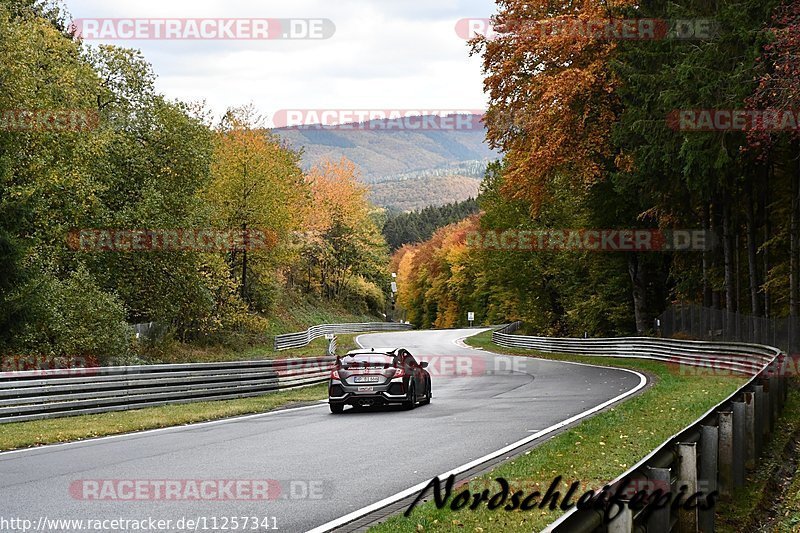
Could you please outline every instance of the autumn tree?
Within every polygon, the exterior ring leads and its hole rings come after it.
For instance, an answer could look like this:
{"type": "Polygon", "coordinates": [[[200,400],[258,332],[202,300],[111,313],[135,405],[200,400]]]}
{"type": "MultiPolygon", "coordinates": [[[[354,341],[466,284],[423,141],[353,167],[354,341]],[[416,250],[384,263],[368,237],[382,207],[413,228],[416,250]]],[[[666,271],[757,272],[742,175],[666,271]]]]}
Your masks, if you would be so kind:
{"type": "MultiPolygon", "coordinates": [[[[485,75],[484,87],[491,98],[486,116],[488,142],[506,153],[501,192],[508,199],[525,202],[535,225],[548,222],[540,216],[542,207],[553,200],[554,183],[580,198],[590,199],[592,188],[603,184],[620,165],[620,152],[613,142],[613,129],[623,109],[617,91],[622,81],[611,66],[617,54],[618,43],[607,35],[634,1],[624,1],[611,4],[594,0],[554,5],[550,2],[523,2],[516,0],[501,0],[495,20],[496,37],[476,37],[472,42],[472,51],[482,55],[485,75]],[[598,32],[586,31],[598,25],[604,29],[598,32]]],[[[631,299],[638,318],[637,328],[643,331],[647,323],[644,310],[647,306],[643,293],[636,288],[641,284],[638,257],[630,254],[626,270],[630,273],[631,299]]],[[[636,215],[615,222],[624,227],[632,227],[636,215]]],[[[629,200],[621,199],[628,206],[629,200]]]]}
{"type": "MultiPolygon", "coordinates": [[[[298,212],[307,201],[307,189],[299,163],[299,154],[285,146],[275,135],[260,127],[260,119],[252,107],[229,109],[218,128],[212,166],[212,180],[204,194],[212,206],[212,217],[218,228],[241,229],[244,241],[252,230],[262,232],[273,246],[286,241],[291,231],[299,228],[298,212]]],[[[230,268],[239,272],[241,298],[248,299],[248,278],[249,260],[255,258],[257,266],[264,266],[271,256],[266,250],[250,251],[246,242],[242,249],[233,249],[230,254],[230,268]]]]}
{"type": "MultiPolygon", "coordinates": [[[[796,156],[800,151],[800,128],[793,131],[769,131],[765,128],[757,128],[748,132],[747,152],[755,156],[764,181],[759,202],[755,191],[753,203],[761,204],[754,214],[751,203],[748,207],[748,243],[757,239],[754,222],[759,215],[763,225],[763,236],[761,248],[765,286],[763,297],[765,315],[769,317],[771,306],[770,291],[777,294],[788,293],[789,315],[800,316],[800,165],[796,156]],[[775,235],[776,223],[770,219],[769,212],[788,213],[788,231],[775,235]],[[781,259],[780,248],[788,251],[788,269],[778,263],[781,259]],[[788,291],[783,291],[785,274],[788,270],[788,291]],[[769,251],[778,248],[777,253],[769,251]],[[789,198],[787,203],[780,201],[789,198]]],[[[776,7],[768,28],[773,39],[765,46],[756,66],[757,84],[747,103],[750,109],[795,113],[800,106],[800,68],[797,60],[800,55],[800,2],[788,0],[776,7]]],[[[751,294],[754,308],[758,303],[758,294],[751,294]]],[[[748,244],[748,251],[755,247],[748,244]]]]}
{"type": "Polygon", "coordinates": [[[307,291],[317,286],[324,297],[331,299],[340,299],[356,279],[360,279],[374,286],[379,293],[383,293],[388,285],[386,268],[388,260],[386,243],[380,231],[383,222],[378,211],[367,200],[368,189],[358,180],[358,170],[352,162],[344,158],[337,162],[323,161],[313,167],[306,176],[306,182],[311,191],[312,200],[305,212],[305,225],[299,235],[299,252],[303,264],[296,269],[302,270],[307,291]]]}
{"type": "Polygon", "coordinates": [[[498,0],[498,13],[493,19],[497,37],[479,36],[472,41],[472,52],[482,54],[485,89],[489,96],[489,107],[486,114],[487,138],[491,146],[504,150],[507,167],[507,178],[503,191],[510,197],[528,200],[534,215],[546,198],[546,185],[556,172],[564,173],[576,182],[589,185],[602,178],[613,162],[614,155],[610,141],[611,130],[620,109],[614,92],[617,82],[608,65],[616,46],[615,41],[569,28],[613,18],[621,9],[634,2],[615,2],[612,8],[608,3],[595,0],[555,4],[547,1],[525,2],[518,0],[498,0]],[[567,31],[558,29],[565,23],[567,31]]]}

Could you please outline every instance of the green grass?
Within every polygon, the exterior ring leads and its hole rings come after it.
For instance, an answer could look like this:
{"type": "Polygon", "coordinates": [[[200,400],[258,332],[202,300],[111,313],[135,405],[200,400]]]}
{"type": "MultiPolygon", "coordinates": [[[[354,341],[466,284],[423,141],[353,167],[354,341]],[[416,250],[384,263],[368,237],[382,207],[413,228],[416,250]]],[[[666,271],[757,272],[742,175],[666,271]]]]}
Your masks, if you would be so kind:
{"type": "MultiPolygon", "coordinates": [[[[383,318],[370,315],[353,313],[330,302],[299,295],[290,291],[284,292],[280,303],[269,318],[269,326],[261,335],[239,338],[234,342],[206,345],[172,342],[145,350],[142,354],[142,362],[146,364],[155,364],[219,362],[322,356],[326,354],[328,341],[323,338],[316,339],[307,346],[280,351],[273,349],[273,339],[275,335],[302,331],[311,326],[328,323],[345,323],[378,322],[383,318]]],[[[353,341],[356,335],[339,335],[337,353],[341,354],[356,347],[353,341]]]]}
{"type": "MultiPolygon", "coordinates": [[[[317,338],[306,346],[280,351],[274,350],[272,345],[253,346],[236,352],[223,347],[199,348],[188,345],[181,345],[172,349],[169,353],[162,356],[160,360],[165,363],[184,363],[217,362],[272,359],[285,359],[303,357],[317,357],[326,355],[329,341],[323,338],[317,338]]],[[[337,355],[343,355],[348,351],[356,348],[355,339],[359,334],[339,334],[337,338],[337,355]]]]}
{"type": "MultiPolygon", "coordinates": [[[[642,394],[601,413],[554,437],[524,455],[503,464],[489,474],[472,480],[465,488],[478,492],[488,488],[492,495],[500,490],[493,478],[502,477],[527,495],[536,490],[543,493],[558,474],[564,476],[560,491],[562,495],[571,482],[580,481],[579,495],[590,489],[598,489],[622,473],[666,440],[689,424],[744,383],[744,377],[692,376],[684,375],[662,363],[633,359],[596,358],[583,356],[561,356],[535,353],[537,357],[590,363],[634,369],[656,378],[654,384],[642,394]]],[[[443,532],[511,532],[540,530],[561,515],[559,511],[539,510],[506,512],[502,510],[489,511],[484,504],[476,510],[451,511],[448,507],[438,510],[431,502],[417,507],[409,518],[398,515],[369,530],[374,533],[416,532],[420,531],[443,532]]],[[[500,353],[532,355],[532,351],[502,348],[492,344],[490,331],[465,340],[468,344],[500,353]]]]}
{"type": "Polygon", "coordinates": [[[135,410],[5,424],[0,425],[0,450],[6,450],[71,441],[136,431],[188,424],[247,414],[267,412],[275,409],[317,401],[327,397],[327,383],[307,387],[270,393],[258,397],[153,407],[135,410]]]}
{"type": "Polygon", "coordinates": [[[279,334],[301,331],[311,326],[326,323],[367,322],[382,321],[380,317],[352,311],[344,308],[337,304],[326,300],[300,295],[287,289],[281,296],[281,301],[269,317],[270,324],[266,334],[273,336],[279,334]]]}
{"type": "Polygon", "coordinates": [[[800,434],[800,391],[795,384],[789,390],[789,396],[774,433],[766,444],[754,470],[748,473],[746,485],[734,494],[732,500],[720,502],[717,512],[717,531],[724,533],[735,533],[740,531],[767,530],[779,533],[795,532],[800,530],[800,478],[797,474],[797,459],[792,448],[800,434]]]}
{"type": "MultiPolygon", "coordinates": [[[[773,524],[773,530],[777,533],[784,533],[797,532],[800,528],[800,478],[796,469],[788,487],[784,488],[784,497],[780,505],[776,510],[776,520],[773,524]]],[[[800,420],[800,414],[797,408],[797,399],[795,399],[795,408],[792,414],[794,428],[798,427],[797,421],[800,420]]]]}
{"type": "MultiPolygon", "coordinates": [[[[327,384],[321,384],[310,387],[271,393],[251,398],[162,406],[126,411],[6,424],[0,425],[0,450],[7,450],[165,427],[187,424],[247,414],[264,412],[301,402],[313,402],[327,397],[327,384]]],[[[249,347],[243,350],[237,351],[222,347],[193,347],[185,344],[173,345],[170,351],[149,362],[177,363],[226,361],[324,356],[329,342],[322,337],[301,348],[276,352],[271,345],[249,347]]],[[[313,320],[317,323],[334,322],[362,322],[379,320],[373,317],[332,314],[328,311],[312,311],[307,308],[302,320],[313,320]]],[[[337,335],[337,354],[343,355],[348,351],[356,348],[355,339],[359,334],[337,335]]]]}
{"type": "Polygon", "coordinates": [[[349,351],[354,350],[360,347],[356,344],[355,339],[362,334],[347,334],[337,335],[337,349],[336,351],[337,355],[344,355],[349,351]]]}

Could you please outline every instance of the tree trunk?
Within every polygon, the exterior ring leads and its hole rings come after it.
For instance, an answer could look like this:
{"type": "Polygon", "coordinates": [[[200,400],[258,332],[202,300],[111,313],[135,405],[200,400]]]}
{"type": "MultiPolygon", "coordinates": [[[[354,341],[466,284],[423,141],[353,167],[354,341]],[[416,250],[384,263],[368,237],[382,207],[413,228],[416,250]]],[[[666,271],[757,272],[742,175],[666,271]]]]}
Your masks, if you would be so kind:
{"type": "Polygon", "coordinates": [[[731,313],[736,311],[735,289],[734,270],[735,266],[734,261],[734,248],[732,227],[730,201],[730,194],[726,191],[723,202],[723,243],[724,265],[725,295],[726,310],[731,313]]]}
{"type": "Polygon", "coordinates": [[[648,329],[647,307],[646,296],[646,279],[644,269],[639,260],[638,254],[630,253],[628,256],[628,267],[632,285],[632,293],[637,334],[644,334],[648,329]]]}
{"type": "MultiPolygon", "coordinates": [[[[712,286],[709,278],[710,276],[710,272],[711,250],[707,251],[704,251],[702,255],[702,283],[703,305],[705,307],[710,307],[712,304],[712,286]]],[[[711,226],[710,221],[710,206],[708,202],[703,202],[702,223],[702,227],[705,234],[709,235],[711,226]]]]}
{"type": "Polygon", "coordinates": [[[790,288],[789,292],[790,300],[790,316],[795,317],[800,315],[800,279],[798,276],[800,273],[798,262],[798,194],[799,190],[798,183],[798,177],[796,173],[795,175],[790,176],[791,184],[791,204],[790,227],[790,288]]]}
{"type": "MultiPolygon", "coordinates": [[[[244,245],[243,244],[242,261],[242,270],[241,291],[242,299],[247,303],[247,294],[246,290],[247,278],[247,255],[248,239],[243,238],[244,245]]],[[[247,229],[247,225],[243,223],[242,227],[243,233],[243,237],[246,235],[247,229]]]]}
{"type": "Polygon", "coordinates": [[[751,314],[754,316],[762,316],[759,293],[761,284],[758,275],[758,264],[757,251],[758,245],[756,235],[756,222],[755,205],[756,199],[752,182],[749,178],[745,180],[746,198],[746,240],[748,263],[749,284],[751,304],[751,314]]]}
{"type": "MultiPolygon", "coordinates": [[[[715,278],[719,272],[720,254],[718,244],[722,241],[720,233],[721,221],[722,219],[721,214],[720,199],[718,193],[712,196],[710,205],[711,209],[709,221],[711,231],[714,241],[714,247],[710,254],[710,270],[715,278]]],[[[722,298],[720,289],[712,283],[712,307],[715,309],[722,309],[722,298]]]]}
{"type": "Polygon", "coordinates": [[[247,292],[246,288],[247,284],[247,252],[245,249],[243,252],[242,275],[242,298],[247,302],[247,292]]]}
{"type": "MultiPolygon", "coordinates": [[[[762,208],[761,219],[763,222],[764,233],[763,242],[763,278],[766,284],[769,278],[770,266],[769,247],[767,243],[771,237],[771,230],[769,206],[771,201],[770,194],[770,178],[774,168],[770,165],[766,174],[762,195],[761,210],[762,208]]],[[[764,305],[764,317],[769,318],[771,315],[771,304],[769,290],[765,284],[763,297],[764,305]]]]}

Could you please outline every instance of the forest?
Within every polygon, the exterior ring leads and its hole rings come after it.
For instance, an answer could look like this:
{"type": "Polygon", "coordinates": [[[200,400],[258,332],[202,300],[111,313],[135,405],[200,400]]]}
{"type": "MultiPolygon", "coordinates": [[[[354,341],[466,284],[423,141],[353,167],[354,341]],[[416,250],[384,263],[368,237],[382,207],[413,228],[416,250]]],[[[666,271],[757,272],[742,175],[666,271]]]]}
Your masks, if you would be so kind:
{"type": "Polygon", "coordinates": [[[476,36],[468,46],[482,60],[485,88],[491,102],[486,116],[488,141],[505,156],[489,168],[478,199],[481,213],[437,231],[429,242],[401,247],[391,260],[398,273],[399,303],[416,326],[449,327],[465,323],[468,310],[486,324],[523,319],[535,333],[554,335],[617,335],[652,331],[654,319],[672,303],[690,303],[768,318],[800,315],[800,138],[796,119],[800,100],[800,1],[748,0],[741,2],[562,2],[500,0],[491,35],[476,36]],[[717,246],[707,251],[512,251],[469,247],[466,236],[474,231],[555,229],[703,230],[716,237],[717,246]],[[650,37],[614,38],[612,33],[583,31],[597,21],[648,20],[665,29],[650,37]],[[676,32],[669,21],[682,21],[696,32],[676,32]]]}
{"type": "Polygon", "coordinates": [[[383,227],[383,234],[392,252],[405,244],[422,242],[431,238],[437,229],[459,221],[478,212],[478,206],[475,199],[471,198],[460,202],[454,202],[439,206],[429,206],[415,211],[399,213],[390,211],[383,227]]]}
{"type": "Polygon", "coordinates": [[[383,214],[369,203],[356,166],[347,160],[322,161],[306,172],[301,169],[301,155],[264,127],[258,111],[249,106],[231,108],[218,120],[201,104],[170,101],[155,90],[155,72],[139,51],[112,46],[88,47],[74,37],[68,15],[51,2],[15,0],[0,3],[0,51],[3,121],[0,130],[0,355],[39,356],[118,364],[137,360],[132,324],[156,322],[178,343],[223,344],[235,339],[261,338],[272,320],[276,306],[289,291],[348,306],[358,312],[377,316],[386,307],[388,249],[381,233],[383,214]],[[179,238],[180,247],[153,244],[154,235],[179,238]],[[212,241],[209,248],[207,236],[240,234],[242,238],[212,241]]]}

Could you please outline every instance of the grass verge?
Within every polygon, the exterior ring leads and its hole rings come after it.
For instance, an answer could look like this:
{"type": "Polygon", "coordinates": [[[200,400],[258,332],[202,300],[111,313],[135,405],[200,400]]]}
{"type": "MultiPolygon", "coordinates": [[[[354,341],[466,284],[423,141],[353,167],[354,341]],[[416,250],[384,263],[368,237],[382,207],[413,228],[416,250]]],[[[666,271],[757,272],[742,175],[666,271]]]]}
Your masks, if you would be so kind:
{"type": "Polygon", "coordinates": [[[788,533],[800,530],[800,476],[798,476],[798,449],[800,437],[800,390],[795,382],[790,386],[788,399],[775,430],[769,441],[765,446],[754,470],[748,473],[745,487],[738,491],[730,501],[721,502],[717,510],[717,519],[716,530],[722,533],[736,533],[740,531],[770,531],[778,533],[788,533]]]}
{"type": "MultiPolygon", "coordinates": [[[[231,400],[211,401],[152,407],[135,410],[6,424],[0,425],[0,451],[79,440],[97,437],[194,423],[247,414],[266,412],[294,404],[319,400],[327,398],[327,383],[315,386],[271,393],[256,397],[231,400]]],[[[216,353],[207,348],[194,353],[185,344],[180,356],[167,362],[193,362],[302,357],[325,355],[328,340],[318,339],[305,347],[287,353],[255,348],[242,352],[225,352],[222,348],[216,353]]],[[[337,354],[341,355],[357,347],[355,340],[358,334],[337,335],[337,354]]]]}
{"type": "MultiPolygon", "coordinates": [[[[282,351],[276,351],[271,344],[257,345],[238,350],[232,350],[223,346],[203,347],[177,343],[170,346],[169,350],[148,361],[150,363],[187,363],[220,362],[273,359],[285,359],[303,357],[314,357],[326,355],[329,341],[323,338],[318,338],[305,346],[282,351]]],[[[358,347],[355,343],[355,339],[359,334],[338,334],[336,354],[342,355],[349,351],[358,347]]]]}
{"type": "MultiPolygon", "coordinates": [[[[186,363],[221,362],[273,359],[286,359],[302,357],[317,357],[326,355],[329,341],[323,338],[318,338],[305,346],[277,352],[271,345],[252,346],[242,350],[234,351],[221,346],[209,347],[195,347],[187,344],[175,345],[168,353],[161,356],[158,362],[165,363],[186,363]]],[[[348,351],[357,348],[354,339],[360,334],[339,334],[337,338],[337,354],[342,355],[348,351]]]]}
{"type": "MultiPolygon", "coordinates": [[[[470,345],[500,353],[531,355],[548,359],[576,361],[637,370],[655,377],[654,384],[642,394],[586,420],[543,443],[535,449],[500,466],[490,474],[473,479],[465,486],[454,492],[453,497],[464,488],[474,492],[481,492],[488,488],[491,494],[499,493],[499,485],[493,481],[498,477],[506,478],[513,490],[523,490],[526,495],[536,491],[544,493],[557,475],[565,476],[559,489],[562,495],[573,481],[580,481],[579,495],[590,489],[596,490],[619,475],[670,437],[694,421],[707,410],[724,399],[746,381],[743,377],[683,375],[675,368],[653,361],[541,354],[526,350],[502,348],[491,343],[491,332],[486,332],[465,340],[470,345]]],[[[562,512],[536,508],[529,511],[488,510],[485,503],[475,510],[451,511],[448,506],[438,510],[431,502],[415,508],[411,517],[393,516],[384,523],[369,529],[371,533],[417,532],[421,531],[442,532],[501,532],[538,531],[556,519],[562,512]]]]}
{"type": "Polygon", "coordinates": [[[135,410],[5,424],[0,425],[0,451],[49,444],[80,440],[97,437],[201,422],[248,414],[265,412],[301,403],[313,402],[327,397],[327,383],[308,387],[271,393],[256,397],[238,399],[152,407],[135,410]]]}
{"type": "MultiPolygon", "coordinates": [[[[143,364],[218,362],[320,356],[325,355],[328,344],[324,338],[317,339],[307,346],[283,351],[276,351],[273,347],[273,339],[275,335],[302,331],[313,325],[332,323],[347,323],[378,322],[384,319],[379,317],[347,310],[334,303],[298,294],[293,291],[287,290],[280,295],[279,303],[268,318],[268,327],[258,335],[249,335],[214,344],[201,344],[166,341],[162,344],[145,348],[140,355],[143,364]]],[[[339,340],[340,349],[336,353],[344,353],[346,335],[340,335],[339,340]]]]}

